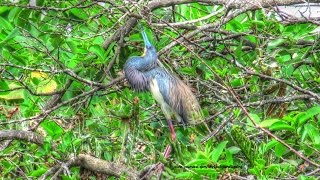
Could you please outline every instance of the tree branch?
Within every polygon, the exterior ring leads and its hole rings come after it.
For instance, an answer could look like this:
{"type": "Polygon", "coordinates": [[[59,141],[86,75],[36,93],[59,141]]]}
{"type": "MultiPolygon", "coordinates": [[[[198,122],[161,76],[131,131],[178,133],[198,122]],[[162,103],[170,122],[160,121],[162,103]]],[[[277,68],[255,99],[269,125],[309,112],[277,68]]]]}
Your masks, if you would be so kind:
{"type": "Polygon", "coordinates": [[[54,174],[53,179],[57,178],[64,168],[70,168],[76,166],[82,167],[89,170],[94,172],[106,174],[111,176],[115,176],[116,178],[120,178],[121,174],[126,174],[127,179],[138,179],[138,173],[132,169],[122,165],[111,162],[106,161],[89,155],[84,154],[80,154],[76,157],[72,158],[68,161],[65,163],[60,164],[53,167],[40,177],[39,179],[43,180],[47,178],[51,175],[54,174]]]}
{"type": "Polygon", "coordinates": [[[37,143],[35,144],[42,145],[43,143],[43,136],[33,132],[28,131],[16,130],[2,130],[4,131],[0,131],[0,140],[10,140],[15,139],[24,140],[30,142],[37,143]]]}

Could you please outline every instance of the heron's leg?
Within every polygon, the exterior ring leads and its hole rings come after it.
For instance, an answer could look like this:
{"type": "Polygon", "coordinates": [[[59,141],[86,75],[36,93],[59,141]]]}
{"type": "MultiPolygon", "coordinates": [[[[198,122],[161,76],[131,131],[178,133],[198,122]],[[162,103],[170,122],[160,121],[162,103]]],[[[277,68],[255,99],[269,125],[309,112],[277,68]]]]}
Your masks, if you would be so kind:
{"type": "Polygon", "coordinates": [[[175,141],[176,139],[176,134],[171,120],[169,119],[167,119],[167,122],[171,133],[171,137],[172,141],[175,141]]]}
{"type": "Polygon", "coordinates": [[[164,114],[168,125],[171,133],[171,137],[172,141],[175,141],[176,139],[176,134],[171,120],[172,112],[173,112],[169,105],[165,103],[163,103],[162,105],[161,103],[161,108],[164,114]]]}

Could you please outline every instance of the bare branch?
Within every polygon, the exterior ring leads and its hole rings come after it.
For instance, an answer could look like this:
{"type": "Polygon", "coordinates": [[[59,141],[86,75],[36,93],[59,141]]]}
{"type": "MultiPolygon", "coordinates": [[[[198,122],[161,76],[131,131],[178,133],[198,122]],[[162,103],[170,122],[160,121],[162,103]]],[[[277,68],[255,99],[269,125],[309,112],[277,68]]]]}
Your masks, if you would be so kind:
{"type": "Polygon", "coordinates": [[[75,166],[79,166],[94,172],[102,173],[105,174],[119,178],[121,174],[125,174],[128,179],[138,179],[138,173],[130,168],[126,167],[126,166],[103,160],[89,155],[84,154],[80,154],[76,157],[72,158],[68,161],[65,163],[60,164],[53,167],[40,177],[40,179],[45,179],[49,177],[50,175],[55,174],[54,177],[58,177],[58,176],[64,168],[70,168],[75,166]]]}
{"type": "Polygon", "coordinates": [[[28,131],[16,130],[2,130],[4,131],[0,131],[0,140],[10,140],[15,139],[24,140],[30,142],[36,143],[37,144],[42,145],[43,141],[43,136],[42,136],[39,134],[32,132],[28,131]]]}

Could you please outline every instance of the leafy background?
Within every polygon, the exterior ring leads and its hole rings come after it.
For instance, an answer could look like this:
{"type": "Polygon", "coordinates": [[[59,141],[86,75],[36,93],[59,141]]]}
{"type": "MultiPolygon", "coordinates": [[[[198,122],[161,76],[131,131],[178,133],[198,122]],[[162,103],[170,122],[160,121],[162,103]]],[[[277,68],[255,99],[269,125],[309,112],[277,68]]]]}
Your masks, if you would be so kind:
{"type": "Polygon", "coordinates": [[[0,172],[2,177],[26,179],[57,177],[64,179],[92,179],[115,178],[111,175],[102,175],[93,169],[89,171],[79,165],[74,167],[65,163],[82,153],[110,162],[124,165],[130,169],[120,175],[124,179],[130,171],[141,171],[150,165],[162,162],[165,166],[163,178],[199,179],[248,178],[268,179],[273,178],[316,179],[320,171],[320,108],[319,103],[320,81],[318,21],[306,18],[300,19],[282,16],[277,9],[268,6],[257,8],[249,5],[239,9],[231,4],[228,10],[223,2],[217,5],[212,2],[193,3],[174,1],[163,6],[155,2],[115,1],[52,1],[40,0],[15,2],[3,1],[0,7],[0,116],[1,132],[0,172]],[[162,112],[148,92],[142,93],[133,92],[123,77],[122,66],[129,56],[143,54],[143,41],[137,23],[145,27],[149,38],[159,52],[159,59],[165,67],[178,76],[192,88],[200,103],[211,133],[197,127],[183,128],[176,126],[177,142],[170,142],[170,135],[162,112]],[[173,145],[173,153],[169,159],[164,159],[162,153],[168,143],[173,145]],[[17,135],[23,132],[28,133],[23,139],[17,135]],[[56,166],[61,172],[49,172],[56,166]]]}

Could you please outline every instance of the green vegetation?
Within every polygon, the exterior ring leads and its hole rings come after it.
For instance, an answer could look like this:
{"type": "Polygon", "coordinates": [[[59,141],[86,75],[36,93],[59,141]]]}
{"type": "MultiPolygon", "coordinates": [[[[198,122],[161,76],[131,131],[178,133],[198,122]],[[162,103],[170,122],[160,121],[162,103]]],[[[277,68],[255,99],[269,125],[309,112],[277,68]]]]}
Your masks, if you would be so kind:
{"type": "Polygon", "coordinates": [[[228,178],[237,179],[253,177],[257,179],[293,178],[302,179],[316,179],[320,172],[320,66],[319,21],[306,18],[277,20],[277,10],[269,7],[258,9],[248,6],[238,10],[232,3],[227,11],[225,5],[211,2],[191,3],[174,0],[163,1],[164,6],[156,2],[116,1],[63,1],[35,0],[36,4],[28,5],[29,1],[22,1],[18,3],[3,0],[0,4],[0,176],[10,179],[30,179],[60,177],[64,179],[122,179],[138,177],[145,170],[151,170],[145,174],[156,177],[155,164],[162,162],[164,166],[163,179],[219,179],[228,178]],[[173,143],[163,114],[149,92],[138,93],[131,90],[128,84],[123,78],[122,66],[130,56],[141,56],[144,46],[138,25],[144,26],[151,41],[159,52],[159,61],[170,71],[174,73],[191,87],[198,99],[207,123],[213,132],[203,131],[201,127],[176,127],[177,141],[173,143]],[[162,154],[167,144],[172,144],[173,151],[170,159],[165,159],[162,154]],[[108,171],[99,171],[97,167],[108,170],[107,163],[114,163],[115,169],[108,171]],[[94,157],[96,163],[90,164],[89,159],[94,157]]]}

